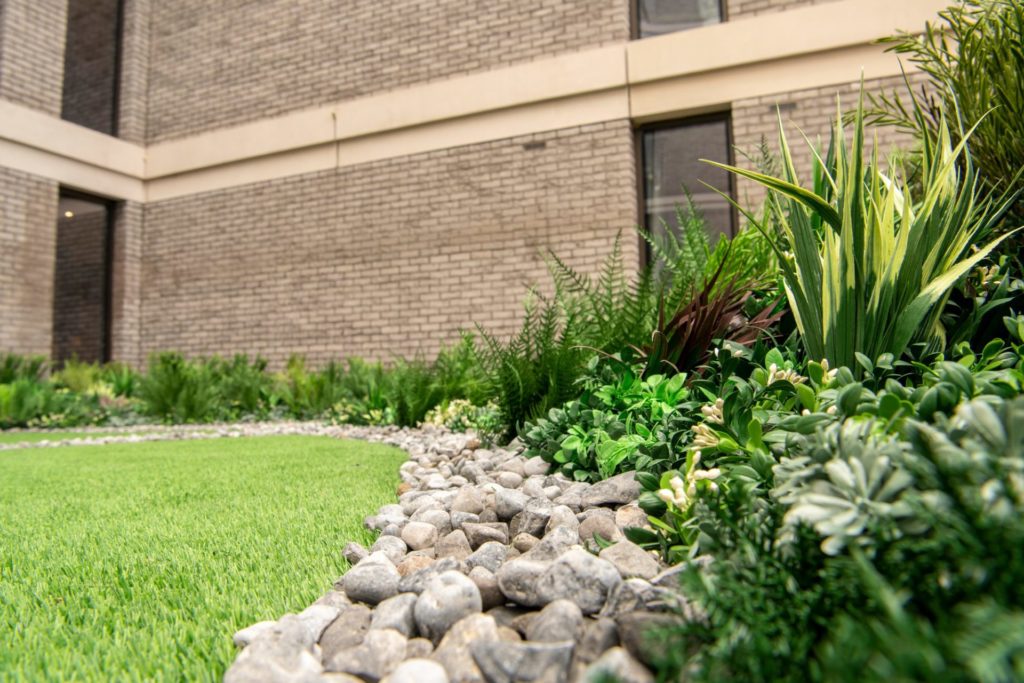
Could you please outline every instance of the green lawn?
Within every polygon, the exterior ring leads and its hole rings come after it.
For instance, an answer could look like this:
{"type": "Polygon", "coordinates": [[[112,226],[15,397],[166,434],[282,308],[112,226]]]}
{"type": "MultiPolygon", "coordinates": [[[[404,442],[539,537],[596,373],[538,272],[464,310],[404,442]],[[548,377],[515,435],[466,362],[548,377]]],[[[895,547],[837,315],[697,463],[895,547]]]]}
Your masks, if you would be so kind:
{"type": "Polygon", "coordinates": [[[0,680],[219,680],[235,654],[230,636],[238,628],[308,606],[346,569],[339,551],[348,540],[369,540],[360,520],[392,499],[403,452],[390,447],[319,437],[288,436],[0,451],[0,680]]]}

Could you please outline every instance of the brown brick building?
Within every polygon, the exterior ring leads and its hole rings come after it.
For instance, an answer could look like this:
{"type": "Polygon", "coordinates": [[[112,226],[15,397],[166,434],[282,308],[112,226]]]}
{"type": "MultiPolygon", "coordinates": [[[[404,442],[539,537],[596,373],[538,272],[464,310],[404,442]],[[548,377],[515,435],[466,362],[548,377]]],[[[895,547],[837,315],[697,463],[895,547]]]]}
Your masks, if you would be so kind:
{"type": "Polygon", "coordinates": [[[149,351],[174,348],[193,354],[248,352],[279,362],[295,351],[315,362],[346,355],[429,354],[477,321],[498,332],[510,332],[520,314],[525,284],[545,281],[544,249],[550,248],[585,271],[595,268],[617,235],[669,211],[687,185],[717,232],[735,230],[735,215],[697,180],[727,188],[751,206],[762,199],[755,187],[737,186],[695,160],[754,152],[763,136],[774,141],[776,110],[812,137],[826,134],[837,91],[851,104],[861,72],[872,89],[899,84],[899,63],[872,42],[896,29],[919,29],[946,3],[942,0],[585,0],[393,0],[0,0],[0,351],[141,361],[149,351]]]}

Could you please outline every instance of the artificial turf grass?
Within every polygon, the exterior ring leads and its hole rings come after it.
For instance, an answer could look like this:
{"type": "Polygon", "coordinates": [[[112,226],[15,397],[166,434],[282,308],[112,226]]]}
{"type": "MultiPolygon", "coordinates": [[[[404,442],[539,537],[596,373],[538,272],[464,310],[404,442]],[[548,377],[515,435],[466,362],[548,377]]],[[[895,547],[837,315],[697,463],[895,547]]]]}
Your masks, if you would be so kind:
{"type": "Polygon", "coordinates": [[[237,628],[303,608],[322,594],[346,567],[339,551],[348,540],[370,540],[360,520],[392,499],[403,452],[386,446],[318,437],[289,436],[0,451],[0,680],[219,680],[235,653],[230,637],[237,628]]]}

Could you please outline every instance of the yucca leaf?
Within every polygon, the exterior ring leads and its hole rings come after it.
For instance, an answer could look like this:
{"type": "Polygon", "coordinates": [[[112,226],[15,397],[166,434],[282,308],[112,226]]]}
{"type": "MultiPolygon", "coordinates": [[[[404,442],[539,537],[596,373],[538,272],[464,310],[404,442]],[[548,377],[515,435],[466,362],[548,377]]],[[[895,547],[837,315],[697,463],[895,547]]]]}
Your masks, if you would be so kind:
{"type": "Polygon", "coordinates": [[[862,98],[854,120],[852,145],[844,140],[842,117],[837,116],[826,161],[815,153],[815,190],[798,187],[784,135],[780,134],[785,179],[714,163],[718,167],[756,181],[770,189],[767,204],[776,222],[782,227],[785,242],[776,239],[785,290],[808,354],[839,366],[851,366],[857,352],[873,358],[887,352],[899,356],[913,340],[940,343],[939,314],[952,286],[1006,238],[975,246],[975,242],[993,225],[1006,201],[980,192],[967,143],[974,125],[954,143],[945,120],[939,122],[936,136],[925,146],[920,198],[915,202],[905,181],[891,173],[903,174],[899,159],[891,160],[888,174],[881,170],[876,146],[867,165],[863,164],[864,116],[862,98]],[[785,254],[783,243],[793,250],[792,256],[785,254]]]}
{"type": "Polygon", "coordinates": [[[792,183],[757,172],[705,159],[699,159],[701,161],[755,181],[773,190],[780,192],[812,209],[822,217],[829,225],[838,230],[841,225],[839,214],[827,201],[812,192],[792,183]]]}

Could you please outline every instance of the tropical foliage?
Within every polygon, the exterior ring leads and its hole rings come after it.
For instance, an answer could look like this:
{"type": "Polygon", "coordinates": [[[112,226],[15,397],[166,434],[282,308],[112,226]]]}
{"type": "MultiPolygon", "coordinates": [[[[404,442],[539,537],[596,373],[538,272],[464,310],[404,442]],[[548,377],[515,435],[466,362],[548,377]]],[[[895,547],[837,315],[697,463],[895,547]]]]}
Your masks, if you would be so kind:
{"type": "MultiPolygon", "coordinates": [[[[837,366],[853,366],[857,352],[872,358],[888,353],[899,357],[913,341],[926,341],[939,348],[944,334],[938,319],[953,287],[1006,237],[1001,236],[979,244],[997,225],[1008,205],[1006,199],[985,194],[966,144],[966,135],[955,145],[945,116],[940,121],[936,137],[926,139],[922,152],[920,193],[910,187],[898,156],[891,159],[887,173],[881,168],[876,150],[866,165],[863,109],[857,109],[852,144],[848,144],[841,116],[837,117],[830,146],[824,160],[815,151],[814,182],[810,189],[800,186],[789,146],[780,122],[780,145],[785,177],[775,178],[758,172],[715,164],[772,189],[767,205],[784,235],[774,239],[789,303],[808,354],[837,366]]],[[[748,217],[758,228],[765,229],[752,215],[748,217]]]]}

